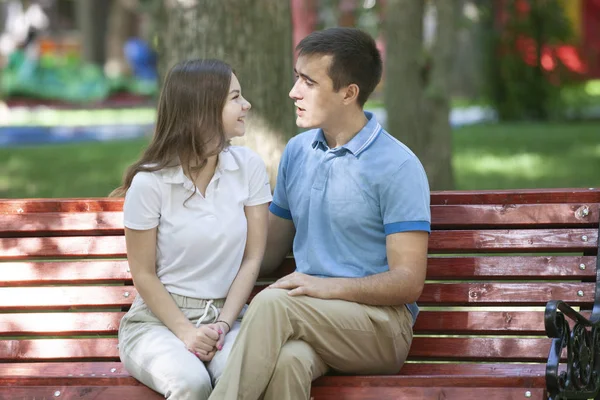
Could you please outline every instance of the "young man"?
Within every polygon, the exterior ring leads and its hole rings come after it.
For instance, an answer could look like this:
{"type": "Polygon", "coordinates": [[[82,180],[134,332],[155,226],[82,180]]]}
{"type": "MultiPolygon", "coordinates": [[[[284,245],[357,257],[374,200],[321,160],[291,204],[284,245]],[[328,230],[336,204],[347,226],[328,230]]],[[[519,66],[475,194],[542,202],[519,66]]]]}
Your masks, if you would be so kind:
{"type": "Polygon", "coordinates": [[[263,264],[263,273],[276,268],[293,246],[297,269],[257,295],[246,312],[239,335],[224,372],[210,399],[222,400],[245,399],[310,399],[311,381],[332,369],[343,373],[364,374],[396,374],[405,360],[412,340],[412,326],[419,310],[415,303],[422,290],[426,272],[428,233],[430,229],[429,187],[422,164],[409,149],[382,129],[372,114],[363,111],[364,104],[380,80],[382,71],[381,57],[371,37],[357,29],[334,28],[309,34],[298,46],[299,54],[295,70],[297,80],[290,93],[297,109],[297,126],[312,129],[291,139],[283,154],[270,215],[267,251],[263,264]]]}

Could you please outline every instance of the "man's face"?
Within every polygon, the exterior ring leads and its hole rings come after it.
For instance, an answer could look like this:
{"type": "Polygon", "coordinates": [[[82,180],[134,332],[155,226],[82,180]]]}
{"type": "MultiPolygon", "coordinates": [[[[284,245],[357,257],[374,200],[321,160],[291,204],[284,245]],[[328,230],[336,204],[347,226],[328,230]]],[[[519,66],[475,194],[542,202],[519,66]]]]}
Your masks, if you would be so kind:
{"type": "Polygon", "coordinates": [[[333,57],[329,55],[309,55],[298,57],[295,69],[295,75],[297,79],[289,94],[294,101],[297,116],[296,123],[298,127],[307,129],[318,128],[327,129],[328,124],[335,121],[341,109],[344,96],[343,90],[336,92],[333,89],[333,83],[328,74],[329,67],[333,57]]]}

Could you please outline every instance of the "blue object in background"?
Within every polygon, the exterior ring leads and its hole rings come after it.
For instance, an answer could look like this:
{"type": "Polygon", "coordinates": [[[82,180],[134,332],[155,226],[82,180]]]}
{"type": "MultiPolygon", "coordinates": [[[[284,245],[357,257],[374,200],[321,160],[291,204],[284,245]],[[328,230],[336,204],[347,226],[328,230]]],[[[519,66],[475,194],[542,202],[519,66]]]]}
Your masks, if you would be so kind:
{"type": "Polygon", "coordinates": [[[135,77],[144,80],[156,80],[158,76],[157,71],[157,56],[147,42],[139,38],[131,38],[126,43],[124,47],[124,52],[126,59],[130,66],[135,77]]]}
{"type": "Polygon", "coordinates": [[[143,125],[135,125],[104,125],[100,126],[48,127],[0,127],[0,148],[5,147],[47,144],[56,143],[64,143],[98,141],[103,141],[138,138],[150,134],[153,128],[153,124],[143,125]]]}

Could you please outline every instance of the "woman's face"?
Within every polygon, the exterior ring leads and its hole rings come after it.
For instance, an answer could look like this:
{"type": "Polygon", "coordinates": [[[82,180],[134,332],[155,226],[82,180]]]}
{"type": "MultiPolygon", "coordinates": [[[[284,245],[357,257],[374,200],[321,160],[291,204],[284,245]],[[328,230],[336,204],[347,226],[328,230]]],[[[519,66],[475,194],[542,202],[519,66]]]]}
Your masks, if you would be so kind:
{"type": "Polygon", "coordinates": [[[252,105],[242,96],[240,84],[235,74],[232,75],[229,91],[223,111],[223,123],[225,134],[227,140],[244,135],[245,129],[246,116],[252,105]]]}

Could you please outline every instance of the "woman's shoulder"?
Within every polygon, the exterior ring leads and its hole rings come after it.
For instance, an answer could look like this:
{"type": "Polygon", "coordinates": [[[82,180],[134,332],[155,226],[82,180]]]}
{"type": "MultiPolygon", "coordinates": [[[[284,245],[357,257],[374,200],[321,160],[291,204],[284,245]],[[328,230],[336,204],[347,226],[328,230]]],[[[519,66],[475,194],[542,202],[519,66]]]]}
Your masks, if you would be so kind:
{"type": "Polygon", "coordinates": [[[258,164],[264,165],[264,162],[260,156],[256,152],[251,149],[247,147],[241,146],[229,146],[226,151],[230,153],[236,160],[240,166],[252,166],[258,164]]]}

